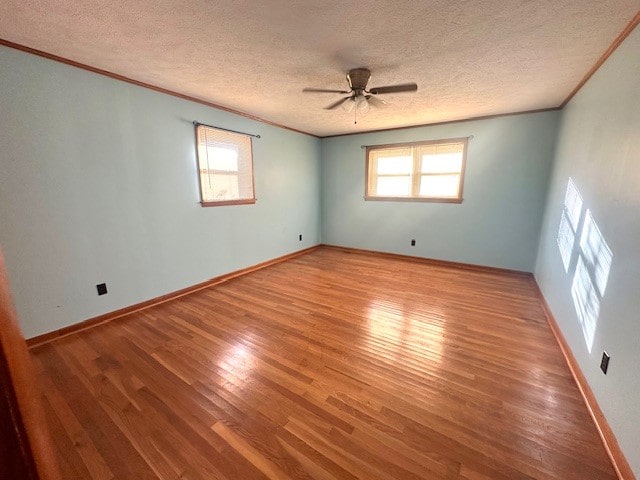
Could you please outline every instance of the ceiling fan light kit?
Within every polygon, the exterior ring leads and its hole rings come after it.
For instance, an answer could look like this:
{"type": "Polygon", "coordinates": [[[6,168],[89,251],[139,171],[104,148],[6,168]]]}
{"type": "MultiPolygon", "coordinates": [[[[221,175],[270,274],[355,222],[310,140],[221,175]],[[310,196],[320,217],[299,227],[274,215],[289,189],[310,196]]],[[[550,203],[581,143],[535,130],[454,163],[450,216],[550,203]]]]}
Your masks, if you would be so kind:
{"type": "Polygon", "coordinates": [[[352,112],[354,108],[356,105],[356,103],[354,99],[349,97],[342,104],[342,109],[348,113],[352,112]]]}
{"type": "Polygon", "coordinates": [[[356,109],[358,113],[362,114],[366,114],[370,109],[370,104],[367,97],[362,95],[355,97],[347,97],[342,104],[342,109],[349,113],[356,109]]]}
{"type": "Polygon", "coordinates": [[[332,110],[340,106],[347,112],[354,111],[354,123],[357,123],[357,113],[366,114],[372,105],[375,107],[386,105],[384,100],[377,98],[377,95],[392,93],[409,92],[413,92],[417,91],[417,84],[413,83],[402,84],[387,86],[367,88],[368,83],[371,77],[371,73],[369,69],[365,68],[353,68],[346,74],[346,78],[349,85],[349,90],[341,90],[310,88],[303,89],[303,92],[321,93],[335,93],[348,95],[328,105],[325,109],[332,110]]]}

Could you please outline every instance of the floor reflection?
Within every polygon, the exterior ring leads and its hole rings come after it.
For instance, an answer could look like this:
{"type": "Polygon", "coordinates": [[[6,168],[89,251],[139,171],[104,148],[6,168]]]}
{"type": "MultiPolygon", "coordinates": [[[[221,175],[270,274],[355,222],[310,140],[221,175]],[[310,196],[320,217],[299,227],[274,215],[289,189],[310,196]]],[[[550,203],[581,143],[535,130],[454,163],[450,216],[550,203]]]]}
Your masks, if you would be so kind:
{"type": "Polygon", "coordinates": [[[431,305],[428,312],[422,311],[418,312],[405,309],[401,302],[388,299],[373,299],[367,307],[367,323],[368,335],[365,340],[371,345],[382,349],[391,354],[394,360],[406,359],[407,355],[428,356],[430,361],[440,363],[442,358],[444,331],[444,312],[431,305]]]}
{"type": "Polygon", "coordinates": [[[251,348],[242,343],[236,343],[227,350],[218,363],[218,366],[228,372],[229,376],[229,383],[226,388],[232,390],[235,383],[241,383],[249,379],[251,373],[255,365],[255,360],[252,354],[251,348]]]}

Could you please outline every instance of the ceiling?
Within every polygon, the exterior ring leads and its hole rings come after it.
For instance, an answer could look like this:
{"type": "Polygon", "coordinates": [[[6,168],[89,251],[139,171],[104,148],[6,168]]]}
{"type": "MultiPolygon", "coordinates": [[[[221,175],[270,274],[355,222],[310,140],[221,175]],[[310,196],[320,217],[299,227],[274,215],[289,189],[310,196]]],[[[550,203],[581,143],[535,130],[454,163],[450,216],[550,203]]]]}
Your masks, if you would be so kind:
{"type": "Polygon", "coordinates": [[[640,0],[315,0],[136,0],[3,0],[0,4],[0,38],[254,116],[293,129],[324,136],[448,121],[489,115],[558,107],[628,24],[640,8],[640,0]],[[330,111],[322,108],[340,98],[337,94],[301,92],[304,87],[345,89],[347,69],[366,66],[373,72],[369,87],[410,82],[418,83],[418,92],[384,95],[389,104],[357,119],[340,108],[330,111]]]}

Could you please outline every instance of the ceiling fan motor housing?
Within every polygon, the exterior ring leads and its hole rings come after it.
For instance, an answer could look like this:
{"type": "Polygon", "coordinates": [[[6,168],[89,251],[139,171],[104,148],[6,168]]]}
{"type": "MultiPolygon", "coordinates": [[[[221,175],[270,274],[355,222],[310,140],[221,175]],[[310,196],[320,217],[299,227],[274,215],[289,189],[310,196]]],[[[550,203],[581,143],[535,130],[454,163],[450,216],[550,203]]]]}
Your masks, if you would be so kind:
{"type": "Polygon", "coordinates": [[[349,71],[346,77],[349,84],[352,90],[356,91],[360,90],[361,91],[365,90],[371,76],[370,70],[365,68],[356,68],[349,71]]]}

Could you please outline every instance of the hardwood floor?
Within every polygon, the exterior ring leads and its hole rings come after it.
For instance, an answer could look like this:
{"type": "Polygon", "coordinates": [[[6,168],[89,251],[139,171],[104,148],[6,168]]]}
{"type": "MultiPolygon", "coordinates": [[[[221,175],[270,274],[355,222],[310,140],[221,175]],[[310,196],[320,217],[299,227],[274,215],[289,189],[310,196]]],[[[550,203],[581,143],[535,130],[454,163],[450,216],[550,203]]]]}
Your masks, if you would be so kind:
{"type": "Polygon", "coordinates": [[[518,479],[613,479],[617,478],[548,325],[530,276],[473,271],[326,248],[147,310],[34,348],[32,352],[44,386],[45,408],[60,457],[64,478],[73,479],[425,479],[511,480],[518,479]]]}

